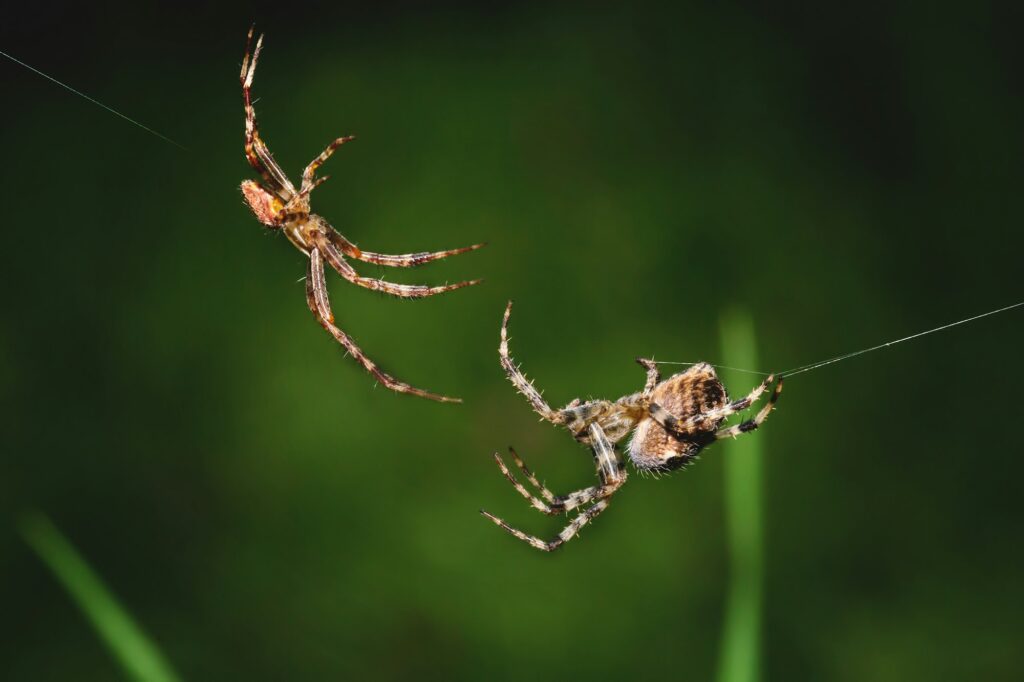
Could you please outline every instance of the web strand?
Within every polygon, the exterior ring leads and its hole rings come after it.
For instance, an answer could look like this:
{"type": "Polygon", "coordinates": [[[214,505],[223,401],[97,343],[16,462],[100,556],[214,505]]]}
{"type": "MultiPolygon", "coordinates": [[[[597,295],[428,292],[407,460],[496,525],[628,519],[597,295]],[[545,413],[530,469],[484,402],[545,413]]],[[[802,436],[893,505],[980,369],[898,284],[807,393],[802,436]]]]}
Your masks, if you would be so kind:
{"type": "MultiPolygon", "coordinates": [[[[832,364],[911,340],[994,315],[1024,306],[1024,301],[950,323],[938,327],[874,346],[836,356],[831,358],[800,366],[775,374],[779,378],[784,378],[811,371],[832,364]]],[[[713,367],[767,376],[769,373],[714,364],[713,367]]],[[[655,361],[659,364],[693,365],[699,363],[687,362],[655,361]]]]}
{"type": "Polygon", "coordinates": [[[6,53],[0,51],[0,55],[22,66],[56,84],[136,126],[169,143],[182,149],[187,151],[187,148],[175,141],[135,120],[102,103],[97,100],[46,74],[6,53]]]}

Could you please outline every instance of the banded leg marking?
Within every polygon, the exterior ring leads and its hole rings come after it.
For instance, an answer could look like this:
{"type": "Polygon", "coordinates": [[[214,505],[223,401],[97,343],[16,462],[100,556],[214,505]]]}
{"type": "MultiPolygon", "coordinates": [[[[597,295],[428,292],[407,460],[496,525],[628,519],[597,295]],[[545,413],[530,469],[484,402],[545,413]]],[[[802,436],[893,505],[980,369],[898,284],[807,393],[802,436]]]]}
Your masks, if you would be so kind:
{"type": "Polygon", "coordinates": [[[715,433],[716,440],[731,437],[735,437],[741,434],[755,430],[763,423],[773,409],[781,393],[783,385],[783,379],[780,378],[776,385],[774,390],[767,402],[753,419],[749,420],[737,425],[721,429],[715,433]]]}
{"type": "Polygon", "coordinates": [[[310,250],[306,282],[307,303],[317,320],[354,359],[358,362],[385,387],[393,391],[417,396],[440,402],[461,402],[461,399],[440,395],[416,388],[393,377],[379,368],[375,363],[366,356],[353,339],[335,325],[333,313],[331,309],[324,274],[323,261],[319,248],[315,247],[310,250]]]}
{"type": "Polygon", "coordinates": [[[504,315],[501,330],[499,352],[500,362],[507,376],[519,392],[526,397],[534,409],[541,417],[555,425],[565,425],[566,417],[562,412],[553,410],[544,400],[539,392],[514,363],[509,354],[507,329],[513,303],[509,300],[504,315]]]}
{"type": "Polygon", "coordinates": [[[398,284],[379,279],[369,278],[360,276],[344,259],[343,254],[332,242],[327,240],[321,233],[317,241],[318,248],[322,250],[323,256],[331,266],[335,270],[348,281],[360,287],[403,298],[423,298],[482,283],[481,279],[458,282],[453,284],[436,286],[398,284]]]}

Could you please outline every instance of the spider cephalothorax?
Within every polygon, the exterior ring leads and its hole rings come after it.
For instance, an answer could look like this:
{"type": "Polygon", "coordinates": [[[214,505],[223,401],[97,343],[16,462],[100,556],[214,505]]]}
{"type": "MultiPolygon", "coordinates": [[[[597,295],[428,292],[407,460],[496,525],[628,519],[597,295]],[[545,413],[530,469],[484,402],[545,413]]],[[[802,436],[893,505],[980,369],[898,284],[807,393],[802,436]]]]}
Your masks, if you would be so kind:
{"type": "Polygon", "coordinates": [[[418,389],[396,379],[382,370],[362,352],[353,339],[335,325],[329,302],[324,273],[324,262],[348,281],[358,286],[404,298],[422,298],[476,284],[483,280],[466,281],[443,286],[405,285],[360,276],[346,259],[350,258],[379,265],[395,267],[412,267],[480,248],[483,244],[443,251],[393,255],[363,251],[334,229],[324,218],[310,212],[309,194],[328,177],[315,178],[316,170],[342,145],[355,138],[351,136],[338,138],[304,169],[301,186],[298,191],[276,162],[260,136],[251,99],[251,87],[263,39],[261,34],[250,57],[249,49],[253,33],[250,28],[240,76],[246,115],[245,138],[245,154],[251,166],[262,176],[264,183],[246,179],[241,185],[243,196],[259,222],[270,228],[282,230],[290,241],[309,258],[306,281],[307,304],[321,325],[370,373],[382,384],[392,390],[444,402],[460,402],[456,399],[418,389]]]}
{"type": "Polygon", "coordinates": [[[644,390],[615,400],[573,401],[560,410],[553,410],[510,358],[508,348],[507,328],[512,305],[509,301],[502,323],[499,356],[507,376],[543,419],[569,430],[576,440],[592,448],[600,484],[558,497],[543,486],[511,447],[510,452],[516,466],[541,495],[539,499],[517,480],[498,453],[494,455],[497,465],[515,488],[536,509],[550,515],[568,512],[587,505],[553,541],[545,541],[513,528],[499,518],[481,509],[484,515],[513,535],[538,549],[551,551],[573,538],[586,523],[606,509],[612,496],[627,480],[626,470],[614,446],[632,432],[628,448],[629,459],[638,470],[650,472],[672,471],[692,461],[704,447],[722,438],[731,437],[756,429],[767,417],[781,393],[783,381],[779,378],[769,399],[754,418],[731,427],[721,428],[723,421],[731,415],[746,409],[759,399],[775,378],[771,375],[745,397],[731,402],[713,367],[706,363],[699,363],[663,381],[654,361],[643,359],[636,360],[648,371],[644,390]]]}

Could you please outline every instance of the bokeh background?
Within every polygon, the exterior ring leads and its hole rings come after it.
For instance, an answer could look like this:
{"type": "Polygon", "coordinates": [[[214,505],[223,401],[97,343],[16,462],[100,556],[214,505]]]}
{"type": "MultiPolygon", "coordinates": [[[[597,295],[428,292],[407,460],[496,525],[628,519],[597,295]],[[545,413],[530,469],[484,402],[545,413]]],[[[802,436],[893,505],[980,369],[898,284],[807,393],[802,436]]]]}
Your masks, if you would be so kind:
{"type": "MultiPolygon", "coordinates": [[[[297,7],[280,4],[5,7],[0,48],[182,143],[176,148],[6,60],[1,60],[4,223],[0,392],[5,406],[0,474],[0,676],[10,680],[111,679],[123,674],[90,625],[15,529],[20,514],[36,509],[52,518],[184,679],[711,679],[716,671],[730,563],[724,536],[722,460],[712,448],[695,467],[659,481],[634,476],[605,515],[560,553],[542,556],[480,518],[481,506],[532,532],[551,537],[562,525],[529,509],[497,472],[490,454],[512,443],[557,491],[591,484],[589,454],[536,417],[503,377],[496,352],[503,303],[514,297],[513,352],[552,402],[623,395],[643,385],[634,357],[718,361],[722,312],[742,308],[755,320],[761,369],[786,369],[1021,301],[1024,80],[1020,9],[1006,4],[800,7],[761,3],[604,8],[536,3],[297,7]],[[236,187],[252,173],[242,157],[243,115],[236,75],[250,21],[268,33],[255,87],[262,130],[277,159],[293,176],[337,134],[359,135],[330,161],[313,207],[361,247],[393,253],[489,242],[489,248],[410,272],[361,267],[365,274],[428,284],[485,276],[485,285],[418,302],[392,300],[329,277],[336,316],[373,359],[412,384],[466,398],[458,407],[398,396],[376,386],[315,324],[303,301],[303,255],[252,219],[236,187]]],[[[760,438],[765,451],[765,680],[1019,680],[1024,672],[1024,514],[1019,416],[1024,315],[1018,310],[793,378],[760,438]]],[[[730,374],[730,391],[744,394],[756,378],[730,374]]]]}

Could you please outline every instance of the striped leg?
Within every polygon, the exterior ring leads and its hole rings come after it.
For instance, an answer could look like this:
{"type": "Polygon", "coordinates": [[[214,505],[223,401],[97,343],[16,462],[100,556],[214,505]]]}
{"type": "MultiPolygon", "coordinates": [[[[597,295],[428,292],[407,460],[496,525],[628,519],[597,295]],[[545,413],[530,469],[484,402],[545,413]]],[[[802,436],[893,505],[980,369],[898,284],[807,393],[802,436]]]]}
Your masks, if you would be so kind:
{"type": "Polygon", "coordinates": [[[407,285],[388,282],[382,279],[369,278],[360,276],[345,260],[341,252],[321,234],[318,240],[318,247],[329,264],[344,278],[357,286],[403,298],[423,298],[481,283],[482,279],[458,282],[453,284],[431,287],[424,285],[407,285]]]}
{"type": "Polygon", "coordinates": [[[471,246],[435,252],[424,252],[394,255],[363,251],[356,246],[332,228],[327,235],[329,240],[348,257],[383,266],[405,268],[417,267],[424,264],[452,256],[476,250],[485,246],[485,243],[475,244],[471,246]]]}
{"type": "Polygon", "coordinates": [[[577,535],[581,528],[607,508],[609,504],[609,499],[603,499],[587,509],[576,517],[558,535],[556,539],[549,541],[544,541],[536,537],[523,532],[510,526],[499,518],[483,510],[480,512],[497,525],[519,539],[542,551],[553,551],[577,535]]]}
{"type": "Polygon", "coordinates": [[[385,266],[406,268],[419,266],[434,261],[475,250],[484,247],[486,243],[478,243],[470,246],[435,252],[423,252],[408,254],[393,255],[362,251],[360,255],[354,256],[359,260],[385,266]]]}
{"type": "Polygon", "coordinates": [[[512,449],[512,453],[517,464],[531,482],[538,488],[550,504],[546,504],[534,496],[514,477],[497,453],[494,458],[502,472],[520,494],[529,501],[532,506],[545,514],[554,515],[596,502],[577,516],[561,531],[556,539],[546,542],[512,527],[501,519],[482,509],[482,514],[514,536],[543,551],[552,551],[575,536],[583,526],[607,508],[610,498],[624,483],[627,476],[608,438],[598,424],[591,424],[589,428],[594,451],[595,461],[601,485],[589,487],[563,496],[555,496],[540,484],[512,449]]]}
{"type": "Polygon", "coordinates": [[[494,458],[499,468],[516,490],[537,510],[548,515],[556,515],[573,510],[597,500],[609,497],[620,487],[625,480],[625,474],[619,479],[600,485],[588,487],[565,495],[556,496],[540,483],[525,466],[517,456],[516,462],[524,472],[531,483],[535,485],[547,502],[543,501],[532,494],[516,479],[498,453],[494,453],[494,458]]]}
{"type": "MultiPolygon", "coordinates": [[[[757,401],[774,379],[774,375],[770,375],[745,397],[720,407],[680,420],[656,403],[652,402],[649,407],[649,415],[662,427],[671,432],[687,436],[693,428],[707,421],[715,422],[746,409],[753,403],[757,401]]],[[[782,389],[776,387],[776,393],[782,389]]]]}
{"type": "Polygon", "coordinates": [[[509,447],[510,454],[518,467],[526,478],[541,494],[549,503],[555,502],[555,495],[541,483],[518,455],[514,448],[509,447]]]}
{"type": "Polygon", "coordinates": [[[562,412],[553,410],[543,399],[541,395],[515,364],[509,355],[507,329],[513,301],[509,301],[504,314],[501,330],[499,352],[500,362],[507,376],[519,392],[527,398],[534,410],[544,419],[556,425],[564,425],[568,419],[562,412]]]}
{"type": "Polygon", "coordinates": [[[637,357],[636,362],[646,369],[647,375],[645,386],[642,395],[644,397],[649,397],[658,383],[661,381],[661,374],[656,363],[652,360],[637,357]]]}
{"type": "Polygon", "coordinates": [[[314,176],[316,171],[321,165],[327,161],[337,148],[347,142],[355,139],[355,136],[344,136],[336,139],[304,169],[302,180],[302,193],[307,194],[313,190],[315,186],[321,183],[327,179],[326,177],[318,180],[314,183],[314,176]]]}
{"type": "Polygon", "coordinates": [[[757,429],[765,420],[773,408],[781,393],[784,379],[780,379],[777,384],[772,394],[767,402],[753,419],[749,420],[737,425],[718,430],[715,434],[715,439],[721,439],[729,437],[735,437],[741,434],[757,429]]]}
{"type": "Polygon", "coordinates": [[[246,115],[245,140],[245,155],[250,164],[267,182],[284,201],[288,201],[295,195],[295,188],[274,159],[260,136],[251,97],[251,89],[258,58],[262,47],[263,35],[258,38],[255,49],[250,55],[250,49],[254,26],[248,32],[246,50],[241,69],[240,78],[246,115]]]}
{"type": "Polygon", "coordinates": [[[441,402],[461,402],[461,399],[436,394],[413,387],[396,379],[379,368],[374,362],[370,360],[347,334],[335,326],[333,314],[330,307],[324,274],[322,257],[317,247],[310,250],[306,282],[307,303],[318,321],[359,363],[385,387],[396,392],[409,394],[441,402]]]}

